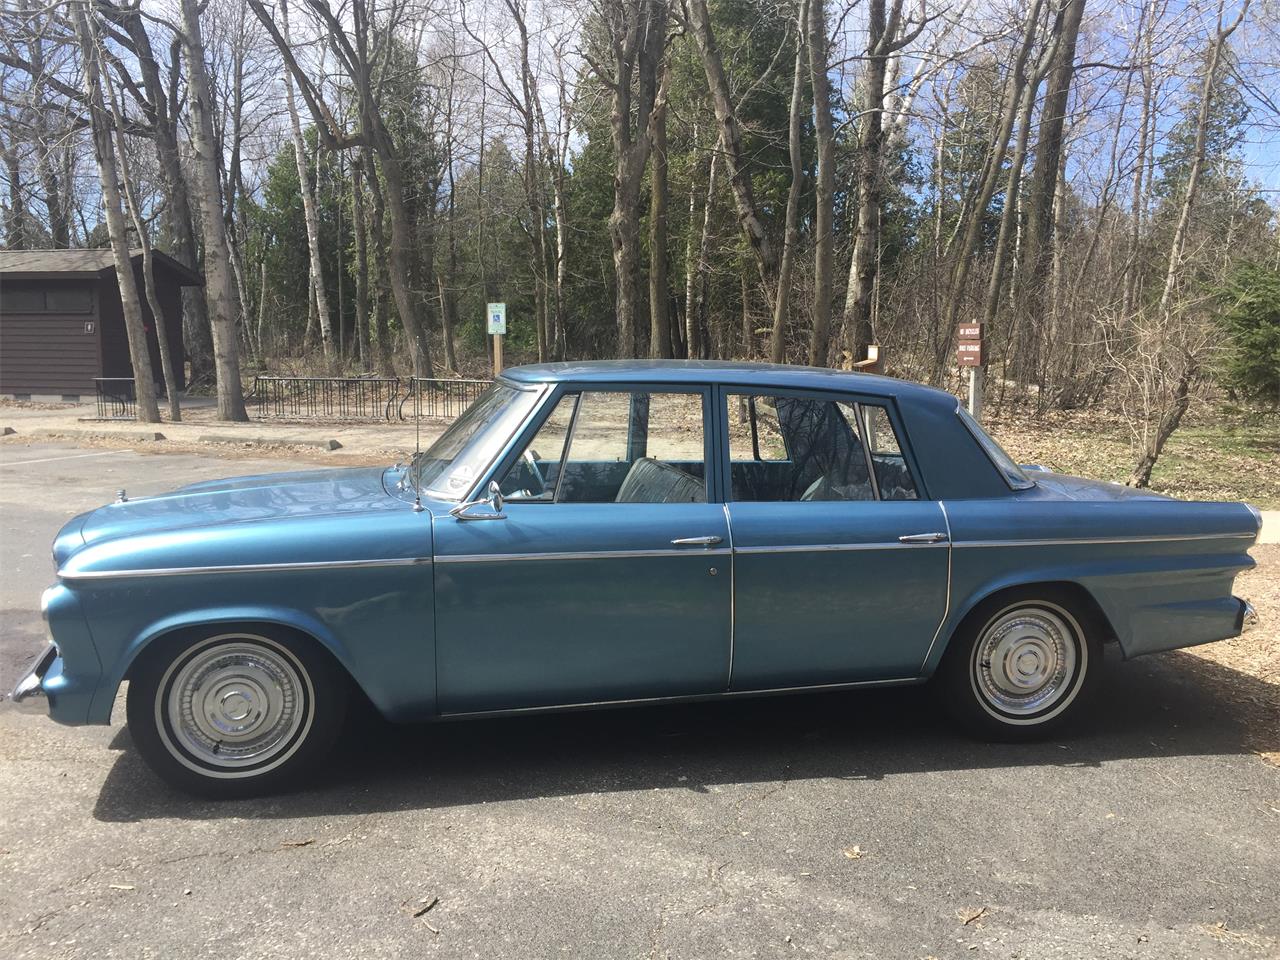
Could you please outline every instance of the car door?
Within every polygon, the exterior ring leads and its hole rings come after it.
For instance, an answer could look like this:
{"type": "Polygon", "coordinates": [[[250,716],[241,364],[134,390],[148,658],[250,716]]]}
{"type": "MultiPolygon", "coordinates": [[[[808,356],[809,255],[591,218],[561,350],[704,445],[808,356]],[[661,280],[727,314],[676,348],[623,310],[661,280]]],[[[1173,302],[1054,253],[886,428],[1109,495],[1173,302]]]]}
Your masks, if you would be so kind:
{"type": "Polygon", "coordinates": [[[493,474],[504,492],[503,519],[467,520],[445,515],[434,520],[438,700],[443,714],[705,694],[726,690],[729,669],[732,577],[726,510],[708,494],[713,428],[709,389],[655,390],[648,388],[571,389],[561,386],[493,474]]]}
{"type": "Polygon", "coordinates": [[[943,507],[928,498],[905,444],[893,406],[887,400],[805,392],[771,393],[723,388],[718,401],[725,443],[725,489],[734,549],[735,625],[731,690],[740,691],[916,677],[946,611],[950,544],[943,507]]]}

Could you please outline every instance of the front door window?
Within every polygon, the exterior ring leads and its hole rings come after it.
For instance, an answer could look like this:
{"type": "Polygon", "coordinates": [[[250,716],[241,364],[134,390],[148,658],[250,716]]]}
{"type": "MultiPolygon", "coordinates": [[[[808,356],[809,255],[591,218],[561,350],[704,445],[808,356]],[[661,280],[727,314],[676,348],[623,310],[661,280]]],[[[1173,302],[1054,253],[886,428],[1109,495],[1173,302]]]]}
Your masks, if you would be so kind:
{"type": "Polygon", "coordinates": [[[508,500],[559,503],[701,503],[707,501],[703,397],[699,393],[598,391],[565,394],[499,483],[508,500]]]}

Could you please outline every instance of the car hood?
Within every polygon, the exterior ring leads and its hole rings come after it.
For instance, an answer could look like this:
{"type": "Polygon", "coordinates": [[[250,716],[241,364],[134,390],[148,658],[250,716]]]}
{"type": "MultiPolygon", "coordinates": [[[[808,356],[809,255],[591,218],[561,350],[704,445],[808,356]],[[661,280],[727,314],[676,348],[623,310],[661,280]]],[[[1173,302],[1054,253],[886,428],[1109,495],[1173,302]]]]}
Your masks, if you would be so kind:
{"type": "Polygon", "coordinates": [[[1079,501],[1156,500],[1166,500],[1172,498],[1147,490],[1131,488],[1121,484],[1049,472],[1034,471],[1029,474],[1040,491],[1060,499],[1079,501]]]}
{"type": "Polygon", "coordinates": [[[74,518],[55,539],[55,559],[60,562],[79,546],[114,538],[190,527],[404,509],[404,502],[391,496],[384,482],[385,468],[352,468],[269,474],[195,483],[165,494],[114,503],[74,518]]]}

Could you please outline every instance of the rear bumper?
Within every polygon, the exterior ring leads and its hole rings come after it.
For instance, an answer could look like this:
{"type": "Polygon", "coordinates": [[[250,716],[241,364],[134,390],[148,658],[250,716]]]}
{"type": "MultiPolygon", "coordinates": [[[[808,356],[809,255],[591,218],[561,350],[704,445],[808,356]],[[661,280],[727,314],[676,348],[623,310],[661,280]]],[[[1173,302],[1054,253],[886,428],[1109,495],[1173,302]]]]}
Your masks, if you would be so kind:
{"type": "Polygon", "coordinates": [[[44,680],[58,658],[58,651],[54,645],[50,643],[14,687],[10,698],[13,704],[24,711],[35,713],[47,713],[49,709],[49,699],[44,687],[44,680]]]}
{"type": "Polygon", "coordinates": [[[1236,623],[1236,635],[1244,635],[1259,625],[1259,617],[1253,605],[1245,598],[1233,597],[1240,605],[1236,623]]]}

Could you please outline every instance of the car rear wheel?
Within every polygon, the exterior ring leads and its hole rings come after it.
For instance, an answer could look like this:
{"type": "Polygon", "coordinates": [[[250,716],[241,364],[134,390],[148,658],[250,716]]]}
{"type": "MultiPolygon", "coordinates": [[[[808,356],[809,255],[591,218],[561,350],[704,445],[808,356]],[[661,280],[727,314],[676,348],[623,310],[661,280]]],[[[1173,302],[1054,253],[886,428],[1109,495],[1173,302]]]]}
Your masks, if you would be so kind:
{"type": "Polygon", "coordinates": [[[271,793],[292,786],[330,750],[341,728],[347,693],[345,679],[326,654],[294,635],[222,629],[204,636],[175,637],[149,653],[131,677],[127,706],[129,728],[142,756],[163,779],[185,791],[216,799],[271,793]]]}
{"type": "Polygon", "coordinates": [[[950,712],[972,732],[984,738],[999,740],[1031,740],[1051,735],[1084,711],[1096,690],[1101,673],[1101,650],[1095,630],[1086,628],[1089,619],[1072,610],[1072,604],[1057,593],[1027,590],[1004,594],[978,606],[958,630],[938,672],[943,699],[950,712]]]}

